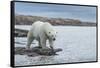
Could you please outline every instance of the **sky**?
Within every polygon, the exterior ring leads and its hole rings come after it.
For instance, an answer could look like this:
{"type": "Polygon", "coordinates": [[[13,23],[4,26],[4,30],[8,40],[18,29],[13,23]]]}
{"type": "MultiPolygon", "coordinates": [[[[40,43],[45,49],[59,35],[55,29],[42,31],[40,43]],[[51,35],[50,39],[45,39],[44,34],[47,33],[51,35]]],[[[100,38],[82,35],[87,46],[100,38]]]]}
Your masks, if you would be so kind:
{"type": "Polygon", "coordinates": [[[77,19],[82,21],[91,22],[96,22],[96,7],[82,6],[68,5],[63,5],[51,4],[47,4],[35,3],[31,3],[19,2],[15,2],[15,12],[16,14],[25,15],[39,16],[51,18],[64,18],[77,19]]]}

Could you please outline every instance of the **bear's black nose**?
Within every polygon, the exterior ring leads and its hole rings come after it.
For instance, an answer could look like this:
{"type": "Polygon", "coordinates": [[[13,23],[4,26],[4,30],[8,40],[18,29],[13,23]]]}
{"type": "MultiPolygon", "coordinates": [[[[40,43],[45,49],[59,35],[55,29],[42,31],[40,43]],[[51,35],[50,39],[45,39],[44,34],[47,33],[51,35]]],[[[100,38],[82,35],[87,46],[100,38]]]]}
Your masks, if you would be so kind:
{"type": "Polygon", "coordinates": [[[57,39],[53,38],[54,41],[57,39]]]}

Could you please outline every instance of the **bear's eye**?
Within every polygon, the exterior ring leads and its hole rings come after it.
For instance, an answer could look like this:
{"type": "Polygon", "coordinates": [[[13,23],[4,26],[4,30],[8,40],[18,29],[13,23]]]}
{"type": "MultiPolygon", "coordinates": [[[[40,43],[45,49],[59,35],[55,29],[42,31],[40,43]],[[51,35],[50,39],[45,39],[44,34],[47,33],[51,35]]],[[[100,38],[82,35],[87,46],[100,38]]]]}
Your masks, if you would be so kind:
{"type": "Polygon", "coordinates": [[[50,35],[50,32],[49,33],[50,35]]]}

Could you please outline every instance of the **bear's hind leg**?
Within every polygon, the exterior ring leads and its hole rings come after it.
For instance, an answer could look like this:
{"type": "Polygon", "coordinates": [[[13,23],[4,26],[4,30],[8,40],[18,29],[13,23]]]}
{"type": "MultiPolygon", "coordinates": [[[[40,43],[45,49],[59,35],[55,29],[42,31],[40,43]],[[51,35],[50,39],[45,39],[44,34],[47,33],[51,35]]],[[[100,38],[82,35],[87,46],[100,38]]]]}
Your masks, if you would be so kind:
{"type": "Polygon", "coordinates": [[[33,38],[29,38],[27,41],[26,49],[29,50],[32,42],[33,40],[33,38]]]}
{"type": "Polygon", "coordinates": [[[29,50],[32,42],[34,39],[34,37],[29,37],[28,36],[27,41],[26,49],[29,50]]]}

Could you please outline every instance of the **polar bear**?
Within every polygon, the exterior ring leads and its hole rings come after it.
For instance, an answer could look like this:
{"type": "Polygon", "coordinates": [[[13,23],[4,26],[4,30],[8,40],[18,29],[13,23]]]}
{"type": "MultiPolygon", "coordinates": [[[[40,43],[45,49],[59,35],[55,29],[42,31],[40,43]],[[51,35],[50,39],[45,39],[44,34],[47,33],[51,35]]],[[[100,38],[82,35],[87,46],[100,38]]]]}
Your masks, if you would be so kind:
{"type": "Polygon", "coordinates": [[[44,49],[48,48],[46,46],[46,42],[48,39],[50,47],[53,51],[54,42],[56,39],[56,33],[57,33],[53,27],[49,22],[45,22],[37,21],[33,23],[32,26],[27,35],[27,44],[26,49],[30,49],[30,46],[33,40],[37,40],[38,42],[39,47],[44,49]]]}

